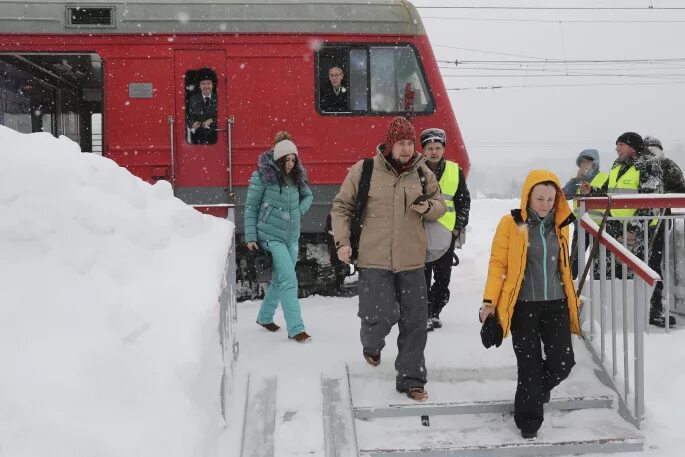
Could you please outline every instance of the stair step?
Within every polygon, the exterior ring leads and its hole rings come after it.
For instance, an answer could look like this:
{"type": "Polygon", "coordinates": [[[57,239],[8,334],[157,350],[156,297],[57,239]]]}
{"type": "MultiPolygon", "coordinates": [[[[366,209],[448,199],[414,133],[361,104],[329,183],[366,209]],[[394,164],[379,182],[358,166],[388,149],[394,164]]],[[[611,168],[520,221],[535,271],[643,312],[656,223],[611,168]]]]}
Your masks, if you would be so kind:
{"type": "MultiPolygon", "coordinates": [[[[421,405],[395,390],[395,371],[392,363],[383,363],[378,367],[371,367],[362,362],[348,366],[353,406],[357,417],[378,417],[404,415],[402,411],[397,412],[393,410],[406,407],[413,408],[428,408],[443,412],[428,412],[428,414],[449,414],[510,411],[516,389],[517,377],[516,365],[474,369],[443,367],[429,368],[429,381],[426,386],[429,396],[429,403],[421,405]]],[[[570,377],[552,391],[552,409],[606,408],[616,403],[617,393],[602,383],[594,372],[594,364],[575,365],[570,377]]]]}
{"type": "MultiPolygon", "coordinates": [[[[358,419],[369,419],[373,418],[430,415],[445,415],[491,413],[507,413],[513,411],[514,405],[512,400],[490,400],[486,401],[469,402],[423,403],[379,404],[375,406],[362,406],[354,408],[354,416],[358,419]]],[[[587,396],[567,397],[553,397],[550,402],[544,409],[549,410],[572,410],[598,408],[612,408],[614,397],[605,395],[587,396]]]]}
{"type": "Polygon", "coordinates": [[[354,427],[354,420],[351,408],[351,400],[349,394],[349,384],[347,378],[322,376],[321,380],[324,433],[324,452],[326,457],[358,457],[357,445],[354,427]]]}
{"type": "Polygon", "coordinates": [[[643,449],[643,438],[637,429],[625,421],[612,409],[595,409],[571,411],[549,411],[536,439],[526,440],[521,437],[511,414],[491,413],[432,417],[430,427],[422,426],[419,417],[399,417],[356,420],[356,428],[361,456],[417,457],[422,456],[440,457],[493,456],[539,456],[590,453],[637,452],[643,449]]]}
{"type": "Polygon", "coordinates": [[[259,378],[250,376],[248,379],[247,396],[242,439],[241,457],[274,457],[274,436],[276,420],[277,377],[259,378]]]}

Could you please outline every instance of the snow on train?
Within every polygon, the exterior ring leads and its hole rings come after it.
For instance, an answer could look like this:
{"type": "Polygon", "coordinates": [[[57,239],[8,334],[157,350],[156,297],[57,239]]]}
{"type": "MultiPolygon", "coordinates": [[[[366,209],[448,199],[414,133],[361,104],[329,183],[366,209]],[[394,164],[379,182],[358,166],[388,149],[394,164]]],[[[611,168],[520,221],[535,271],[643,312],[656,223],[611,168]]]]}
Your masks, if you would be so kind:
{"type": "MultiPolygon", "coordinates": [[[[0,123],[22,132],[44,131],[67,136],[80,144],[83,151],[103,154],[146,181],[169,180],[177,197],[204,212],[225,217],[229,205],[235,204],[238,231],[242,225],[242,207],[249,177],[261,152],[271,147],[276,131],[291,131],[309,175],[315,203],[303,222],[298,275],[303,293],[329,291],[342,284],[347,269],[336,260],[323,227],[333,198],[350,164],[373,153],[393,115],[408,115],[417,129],[443,127],[448,137],[447,154],[468,172],[470,162],[426,32],[415,8],[405,0],[334,1],[320,0],[315,2],[210,0],[200,3],[183,0],[148,0],[141,2],[91,0],[82,4],[60,0],[31,1],[0,0],[0,123]],[[211,77],[217,133],[199,140],[188,114],[192,96],[198,92],[201,73],[211,77]],[[323,94],[330,89],[329,72],[343,73],[344,102],[331,104],[323,94]]],[[[238,250],[238,290],[244,299],[259,291],[244,250],[238,250]]]]}

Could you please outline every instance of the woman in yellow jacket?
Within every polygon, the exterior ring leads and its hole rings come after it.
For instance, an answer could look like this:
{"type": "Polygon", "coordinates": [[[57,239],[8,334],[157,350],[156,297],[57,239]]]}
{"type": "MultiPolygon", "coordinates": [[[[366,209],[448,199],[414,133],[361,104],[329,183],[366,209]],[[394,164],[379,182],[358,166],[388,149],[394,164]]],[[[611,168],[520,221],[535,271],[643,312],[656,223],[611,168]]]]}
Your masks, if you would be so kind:
{"type": "Polygon", "coordinates": [[[493,240],[487,280],[480,315],[481,322],[495,312],[505,338],[511,332],[518,365],[518,381],[515,399],[515,422],[524,438],[535,438],[543,420],[543,404],[549,401],[551,390],[567,377],[575,363],[570,333],[580,334],[578,318],[578,301],[569,266],[569,226],[575,218],[565,198],[557,176],[547,170],[534,170],[529,173],[523,186],[520,208],[503,217],[499,223],[493,240]]]}

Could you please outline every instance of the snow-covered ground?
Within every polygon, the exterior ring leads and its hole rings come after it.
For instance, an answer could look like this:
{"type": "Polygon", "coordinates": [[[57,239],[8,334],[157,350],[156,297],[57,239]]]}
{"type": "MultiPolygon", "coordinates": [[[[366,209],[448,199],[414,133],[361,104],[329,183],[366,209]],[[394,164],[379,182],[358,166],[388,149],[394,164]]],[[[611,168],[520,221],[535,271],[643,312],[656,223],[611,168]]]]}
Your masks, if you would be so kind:
{"type": "Polygon", "coordinates": [[[218,333],[218,291],[232,228],[228,222],[201,214],[174,198],[168,182],[148,185],[108,159],[80,152],[78,145],[65,138],[56,139],[47,133],[22,135],[0,125],[0,365],[0,457],[77,456],[216,456],[217,438],[223,427],[218,393],[222,364],[218,333]]]}
{"type": "MultiPolygon", "coordinates": [[[[379,396],[400,402],[406,399],[394,392],[392,378],[396,331],[390,335],[378,372],[367,366],[361,357],[356,298],[311,297],[302,300],[305,323],[314,340],[308,344],[293,343],[283,331],[272,334],[254,324],[259,302],[239,303],[240,354],[232,386],[227,422],[221,420],[219,390],[222,365],[218,334],[218,288],[229,240],[230,223],[197,213],[173,198],[168,184],[147,185],[107,159],[79,152],[74,143],[45,134],[22,135],[0,126],[0,349],[0,456],[239,456],[248,376],[278,375],[277,411],[282,415],[275,444],[278,457],[321,456],[323,447],[321,375],[341,375],[347,364],[356,379],[371,378],[355,385],[359,396],[379,396]]],[[[430,334],[426,353],[431,401],[437,401],[448,391],[455,372],[473,376],[473,389],[464,396],[482,392],[477,383],[494,371],[511,372],[516,365],[509,339],[498,349],[485,350],[480,343],[477,318],[492,237],[498,219],[519,201],[474,199],[467,245],[459,253],[461,264],[453,270],[452,299],[443,313],[444,328],[430,334]]],[[[669,334],[653,329],[646,337],[646,386],[645,455],[680,456],[685,414],[682,392],[685,379],[685,332],[675,329],[669,334]]],[[[579,389],[591,376],[591,367],[581,345],[576,343],[579,362],[565,389],[579,389]]],[[[486,395],[513,397],[512,384],[493,384],[486,395]]],[[[283,322],[279,311],[275,322],[283,322]]]]}

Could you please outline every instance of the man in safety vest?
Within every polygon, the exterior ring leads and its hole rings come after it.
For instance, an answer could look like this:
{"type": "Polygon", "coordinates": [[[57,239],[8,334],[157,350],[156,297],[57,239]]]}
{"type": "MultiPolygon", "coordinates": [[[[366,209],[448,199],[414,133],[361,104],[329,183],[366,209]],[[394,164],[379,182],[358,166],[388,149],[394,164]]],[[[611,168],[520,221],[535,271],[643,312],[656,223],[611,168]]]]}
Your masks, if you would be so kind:
{"type": "MultiPolygon", "coordinates": [[[[576,160],[578,170],[575,177],[571,178],[563,187],[563,191],[567,199],[572,199],[576,196],[581,194],[581,183],[588,183],[593,188],[601,188],[608,178],[608,174],[600,171],[600,160],[598,151],[595,149],[586,149],[581,151],[576,160]]],[[[578,222],[574,220],[574,229],[571,250],[571,252],[575,252],[577,245],[578,222]]],[[[590,210],[588,214],[599,224],[603,215],[603,211],[590,210]]],[[[575,280],[578,273],[578,266],[577,256],[573,256],[572,271],[572,276],[575,280]]],[[[581,215],[578,210],[579,204],[574,200],[574,213],[578,219],[581,215]]],[[[586,231],[585,238],[585,243],[586,249],[589,245],[589,235],[586,231]]]]}
{"type": "MultiPolygon", "coordinates": [[[[663,186],[662,172],[658,162],[644,145],[642,137],[638,134],[633,132],[626,132],[618,137],[616,141],[616,149],[618,156],[610,170],[609,177],[599,191],[608,194],[627,194],[658,193],[662,192],[663,186]]],[[[644,259],[644,220],[634,219],[628,219],[627,226],[627,238],[624,243],[639,259],[644,259]]],[[[609,212],[612,217],[655,216],[659,214],[658,208],[629,209],[613,209],[609,212]]],[[[607,233],[619,241],[623,241],[623,220],[607,221],[606,229],[607,233]]],[[[590,193],[590,185],[580,187],[582,193],[590,193]]],[[[621,275],[621,269],[618,265],[616,269],[617,274],[621,275]]],[[[609,272],[610,263],[606,272],[609,272]]]]}
{"type": "Polygon", "coordinates": [[[441,311],[449,300],[450,295],[449,286],[453,261],[458,259],[454,253],[455,240],[468,224],[471,198],[462,169],[454,162],[445,159],[446,134],[443,129],[431,128],[421,132],[420,138],[423,151],[427,164],[438,180],[447,211],[438,221],[454,234],[449,248],[442,257],[432,262],[426,262],[425,272],[428,294],[428,314],[427,331],[442,327],[442,323],[439,317],[441,311]],[[433,274],[435,282],[431,285],[433,274]]]}

